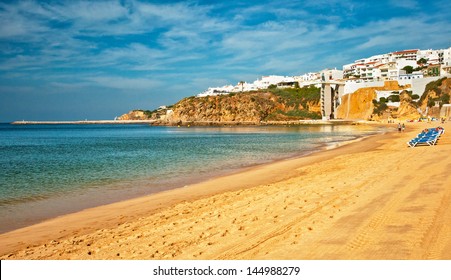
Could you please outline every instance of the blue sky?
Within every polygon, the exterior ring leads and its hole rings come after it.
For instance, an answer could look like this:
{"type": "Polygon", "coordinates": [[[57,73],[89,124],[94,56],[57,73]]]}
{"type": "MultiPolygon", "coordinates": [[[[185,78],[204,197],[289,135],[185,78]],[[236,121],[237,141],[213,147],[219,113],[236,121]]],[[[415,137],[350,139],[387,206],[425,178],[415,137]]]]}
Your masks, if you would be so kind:
{"type": "Polygon", "coordinates": [[[430,1],[405,0],[351,1],[342,0],[272,1],[158,1],[133,0],[112,1],[0,1],[0,122],[19,120],[55,120],[110,119],[134,109],[154,109],[161,105],[170,105],[184,97],[195,95],[208,87],[235,84],[241,80],[251,82],[263,75],[296,75],[341,66],[363,57],[411,48],[430,49],[443,49],[451,46],[451,2],[446,0],[430,1]]]}

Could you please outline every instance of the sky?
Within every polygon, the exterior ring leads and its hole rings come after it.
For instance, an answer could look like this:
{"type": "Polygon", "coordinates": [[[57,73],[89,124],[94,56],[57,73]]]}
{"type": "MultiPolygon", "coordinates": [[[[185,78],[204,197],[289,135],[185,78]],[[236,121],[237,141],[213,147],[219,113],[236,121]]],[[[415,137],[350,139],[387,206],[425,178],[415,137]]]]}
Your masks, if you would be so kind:
{"type": "Polygon", "coordinates": [[[19,120],[89,120],[112,119],[133,109],[155,109],[162,105],[170,105],[185,97],[196,95],[209,87],[237,84],[240,80],[252,82],[264,75],[299,75],[328,68],[339,68],[360,58],[406,49],[443,49],[451,47],[451,0],[388,0],[366,1],[329,0],[221,1],[147,1],[143,0],[93,1],[72,0],[46,1],[0,1],[0,122],[19,120]]]}

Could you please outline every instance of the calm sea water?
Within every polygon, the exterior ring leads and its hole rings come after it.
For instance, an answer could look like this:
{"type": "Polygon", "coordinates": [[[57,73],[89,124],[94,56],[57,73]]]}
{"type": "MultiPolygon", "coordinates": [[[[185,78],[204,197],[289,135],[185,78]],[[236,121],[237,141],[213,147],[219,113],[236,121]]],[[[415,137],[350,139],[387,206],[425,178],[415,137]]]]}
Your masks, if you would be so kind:
{"type": "Polygon", "coordinates": [[[0,124],[0,233],[34,223],[44,219],[98,205],[182,186],[245,167],[300,155],[318,150],[322,147],[379,132],[375,127],[338,125],[332,126],[268,127],[205,127],[199,128],[153,127],[146,125],[20,125],[0,124]]]}

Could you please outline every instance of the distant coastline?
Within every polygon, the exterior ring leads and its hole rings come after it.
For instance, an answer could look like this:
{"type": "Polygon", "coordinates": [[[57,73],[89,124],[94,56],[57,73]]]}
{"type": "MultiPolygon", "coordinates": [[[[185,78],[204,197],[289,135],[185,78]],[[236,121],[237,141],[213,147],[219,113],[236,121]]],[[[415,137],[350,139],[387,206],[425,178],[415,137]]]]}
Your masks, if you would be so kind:
{"type": "Polygon", "coordinates": [[[328,121],[320,120],[308,120],[286,121],[264,121],[260,122],[246,121],[226,121],[222,122],[214,121],[189,121],[185,122],[163,123],[157,120],[95,120],[73,121],[29,121],[24,120],[20,121],[11,122],[12,125],[68,125],[75,124],[73,125],[86,124],[148,124],[160,126],[225,126],[249,126],[272,125],[308,125],[312,124],[321,125],[344,124],[357,124],[361,123],[370,124],[374,124],[378,122],[371,122],[359,120],[326,120],[328,121]]]}

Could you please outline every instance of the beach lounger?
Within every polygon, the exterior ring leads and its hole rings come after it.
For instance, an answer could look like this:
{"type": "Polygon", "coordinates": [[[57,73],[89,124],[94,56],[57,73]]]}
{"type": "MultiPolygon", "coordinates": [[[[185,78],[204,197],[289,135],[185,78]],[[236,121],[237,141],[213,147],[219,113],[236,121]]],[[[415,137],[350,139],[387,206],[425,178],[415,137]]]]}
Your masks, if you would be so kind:
{"type": "Polygon", "coordinates": [[[438,139],[437,137],[425,137],[418,139],[414,139],[406,143],[411,147],[414,147],[420,145],[427,145],[431,146],[435,145],[438,139]]]}
{"type": "Polygon", "coordinates": [[[438,128],[432,128],[426,129],[420,133],[416,137],[412,139],[408,142],[407,143],[409,147],[414,147],[420,145],[427,145],[431,146],[435,145],[440,137],[444,132],[444,129],[440,127],[436,127],[438,128]]]}

